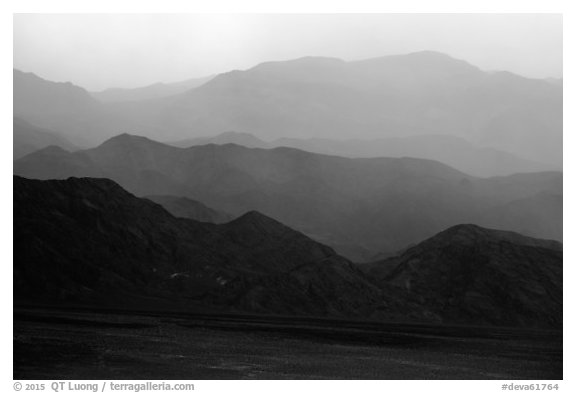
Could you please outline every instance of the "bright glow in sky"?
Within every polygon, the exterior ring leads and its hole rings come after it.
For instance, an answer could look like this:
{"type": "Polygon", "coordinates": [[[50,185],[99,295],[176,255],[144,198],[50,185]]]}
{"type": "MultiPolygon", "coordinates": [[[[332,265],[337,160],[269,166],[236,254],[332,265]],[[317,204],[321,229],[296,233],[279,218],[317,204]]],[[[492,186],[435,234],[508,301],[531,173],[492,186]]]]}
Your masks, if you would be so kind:
{"type": "Polygon", "coordinates": [[[467,61],[485,70],[507,70],[524,76],[540,78],[562,76],[562,18],[559,14],[260,14],[18,14],[14,18],[14,67],[54,81],[69,81],[94,91],[112,87],[135,87],[160,82],[172,82],[237,69],[247,69],[263,61],[284,60],[305,56],[327,56],[353,60],[425,50],[439,51],[467,61]]]}

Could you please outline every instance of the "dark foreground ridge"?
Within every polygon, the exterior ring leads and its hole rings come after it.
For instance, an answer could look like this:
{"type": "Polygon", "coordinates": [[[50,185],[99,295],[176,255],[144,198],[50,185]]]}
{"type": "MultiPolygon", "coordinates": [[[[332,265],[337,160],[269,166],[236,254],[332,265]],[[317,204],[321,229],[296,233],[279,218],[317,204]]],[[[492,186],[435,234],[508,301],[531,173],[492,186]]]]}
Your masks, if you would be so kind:
{"type": "Polygon", "coordinates": [[[510,232],[483,228],[476,225],[467,224],[454,226],[409,249],[399,256],[365,266],[365,270],[374,280],[403,288],[418,299],[419,303],[446,322],[475,323],[520,326],[544,326],[558,328],[562,327],[562,266],[563,260],[562,245],[557,241],[536,239],[510,232]]]}
{"type": "Polygon", "coordinates": [[[467,225],[453,227],[409,249],[400,256],[368,266],[364,272],[331,249],[258,212],[250,212],[228,223],[218,225],[175,217],[154,202],[136,197],[109,179],[77,178],[43,181],[14,177],[14,297],[16,303],[35,303],[116,306],[141,309],[156,306],[166,309],[227,311],[380,320],[443,322],[458,324],[560,328],[562,319],[562,251],[560,243],[534,239],[511,233],[467,225]]]}
{"type": "Polygon", "coordinates": [[[14,177],[14,229],[15,233],[14,288],[16,302],[27,300],[60,303],[126,304],[141,307],[159,302],[172,307],[204,307],[251,311],[321,315],[368,316],[367,308],[380,300],[380,291],[355,266],[326,247],[291,229],[256,212],[249,213],[227,224],[217,225],[174,217],[160,206],[148,200],[135,197],[110,180],[90,178],[42,181],[14,177]]]}

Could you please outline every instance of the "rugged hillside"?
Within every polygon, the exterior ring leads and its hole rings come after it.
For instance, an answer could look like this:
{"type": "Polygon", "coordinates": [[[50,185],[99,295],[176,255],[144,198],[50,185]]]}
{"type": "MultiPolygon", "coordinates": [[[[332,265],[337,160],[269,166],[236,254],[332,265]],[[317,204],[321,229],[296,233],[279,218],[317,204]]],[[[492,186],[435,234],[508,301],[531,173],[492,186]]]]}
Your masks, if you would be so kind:
{"type": "Polygon", "coordinates": [[[213,208],[239,215],[255,209],[355,258],[379,252],[393,252],[426,238],[450,226],[465,222],[470,222],[503,229],[516,230],[530,229],[530,234],[538,237],[559,239],[562,232],[561,205],[535,196],[542,193],[555,196],[558,201],[562,196],[562,174],[557,172],[526,174],[484,179],[470,176],[435,161],[403,158],[352,159],[314,154],[288,148],[264,149],[250,149],[235,145],[205,145],[185,149],[166,145],[143,138],[124,134],[109,140],[97,148],[71,153],[52,148],[34,153],[14,162],[14,174],[39,179],[65,178],[72,176],[108,177],[139,196],[164,194],[190,198],[207,204],[213,208]],[[495,213],[511,203],[516,204],[518,213],[504,216],[495,213]],[[544,203],[549,216],[538,214],[544,203]],[[514,202],[532,198],[532,203],[514,202]]]}
{"type": "Polygon", "coordinates": [[[474,323],[557,328],[562,327],[562,270],[563,258],[562,245],[554,241],[534,239],[510,232],[487,229],[473,225],[459,225],[450,228],[427,240],[407,250],[401,256],[362,266],[375,282],[394,285],[405,290],[425,308],[442,318],[445,323],[474,323]]]}
{"type": "Polygon", "coordinates": [[[13,158],[17,159],[40,149],[50,146],[57,146],[69,151],[78,150],[78,148],[62,136],[52,131],[39,128],[21,119],[14,117],[13,122],[13,158]]]}
{"type": "Polygon", "coordinates": [[[556,328],[562,325],[562,246],[556,242],[530,238],[514,233],[486,229],[472,225],[455,226],[409,249],[396,258],[382,263],[394,266],[384,274],[376,263],[366,268],[367,274],[329,248],[258,212],[250,212],[226,224],[217,225],[174,217],[160,206],[148,200],[135,197],[110,180],[90,178],[42,181],[14,177],[14,302],[39,302],[51,304],[89,304],[144,308],[159,304],[165,309],[200,309],[393,320],[556,328]]]}
{"type": "Polygon", "coordinates": [[[367,280],[356,267],[329,248],[257,212],[250,212],[227,224],[217,225],[176,218],[154,202],[135,197],[110,180],[90,178],[46,181],[40,181],[14,177],[14,297],[16,302],[25,301],[126,304],[145,307],[151,302],[250,311],[342,316],[368,316],[381,300],[382,292],[367,280]]]}
{"type": "Polygon", "coordinates": [[[215,210],[200,202],[183,197],[178,197],[167,195],[154,195],[152,196],[146,196],[145,198],[161,205],[169,212],[176,217],[189,218],[197,221],[217,224],[231,221],[234,217],[227,213],[215,210]]]}

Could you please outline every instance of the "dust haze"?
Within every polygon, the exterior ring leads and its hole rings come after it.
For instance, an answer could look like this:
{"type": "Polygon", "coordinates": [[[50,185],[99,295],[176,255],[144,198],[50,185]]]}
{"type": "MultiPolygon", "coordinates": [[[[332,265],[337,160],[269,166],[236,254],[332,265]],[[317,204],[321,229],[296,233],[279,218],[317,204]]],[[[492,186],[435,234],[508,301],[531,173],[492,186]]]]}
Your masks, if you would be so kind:
{"type": "Polygon", "coordinates": [[[70,81],[92,91],[115,87],[138,87],[160,82],[172,82],[211,75],[236,69],[246,69],[265,61],[287,60],[307,56],[337,57],[348,61],[428,50],[438,51],[470,62],[485,70],[494,71],[504,70],[534,78],[562,78],[562,16],[558,14],[310,14],[306,15],[258,14],[229,14],[187,15],[178,14],[100,15],[16,14],[14,20],[14,67],[56,81],[70,81]]]}

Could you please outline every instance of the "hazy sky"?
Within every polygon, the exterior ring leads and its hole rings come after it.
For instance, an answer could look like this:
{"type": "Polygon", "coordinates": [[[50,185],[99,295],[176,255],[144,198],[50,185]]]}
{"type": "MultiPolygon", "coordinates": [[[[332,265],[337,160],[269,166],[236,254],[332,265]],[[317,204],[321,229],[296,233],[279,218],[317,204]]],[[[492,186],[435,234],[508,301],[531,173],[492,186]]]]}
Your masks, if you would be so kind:
{"type": "Polygon", "coordinates": [[[283,60],[305,56],[328,56],[352,60],[425,50],[436,50],[470,62],[486,70],[506,70],[530,77],[562,77],[562,17],[558,14],[274,14],[210,14],[206,15],[192,14],[16,14],[14,18],[14,67],[54,81],[70,81],[91,90],[100,90],[110,87],[137,87],[161,81],[171,82],[237,69],[246,69],[264,61],[283,60]]]}

